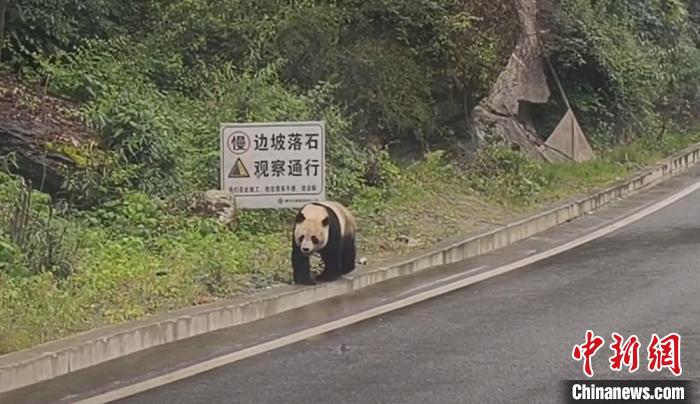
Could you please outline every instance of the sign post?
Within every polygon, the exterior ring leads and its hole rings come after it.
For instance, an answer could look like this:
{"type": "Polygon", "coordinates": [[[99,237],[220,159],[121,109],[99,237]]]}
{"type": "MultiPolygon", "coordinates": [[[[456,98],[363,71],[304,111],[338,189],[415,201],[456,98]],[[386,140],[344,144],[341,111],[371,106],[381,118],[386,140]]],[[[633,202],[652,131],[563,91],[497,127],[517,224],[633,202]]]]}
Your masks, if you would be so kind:
{"type": "Polygon", "coordinates": [[[282,122],[242,124],[238,123],[222,124],[220,133],[221,169],[221,189],[232,193],[238,209],[291,208],[296,208],[310,202],[325,200],[325,125],[323,121],[313,122],[282,122]]]}

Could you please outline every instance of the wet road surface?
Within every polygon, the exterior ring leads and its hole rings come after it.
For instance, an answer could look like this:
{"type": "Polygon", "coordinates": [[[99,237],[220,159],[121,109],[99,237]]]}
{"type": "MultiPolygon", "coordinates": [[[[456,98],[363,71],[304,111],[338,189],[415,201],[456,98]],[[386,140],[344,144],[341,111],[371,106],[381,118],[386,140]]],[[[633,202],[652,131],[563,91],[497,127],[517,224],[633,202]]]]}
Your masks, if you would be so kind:
{"type": "Polygon", "coordinates": [[[682,379],[699,380],[700,369],[700,193],[696,192],[668,207],[612,234],[570,251],[524,268],[465,288],[447,295],[296,344],[291,345],[125,399],[121,403],[165,404],[186,403],[417,403],[561,403],[560,380],[582,378],[582,364],[571,359],[572,345],[582,343],[587,328],[606,339],[605,346],[593,360],[594,378],[672,378],[668,370],[653,375],[646,370],[646,347],[653,332],[661,336],[677,331],[682,337],[682,379]],[[634,334],[641,338],[640,361],[642,368],[633,376],[611,372],[607,364],[612,331],[627,336],[634,334]]]}

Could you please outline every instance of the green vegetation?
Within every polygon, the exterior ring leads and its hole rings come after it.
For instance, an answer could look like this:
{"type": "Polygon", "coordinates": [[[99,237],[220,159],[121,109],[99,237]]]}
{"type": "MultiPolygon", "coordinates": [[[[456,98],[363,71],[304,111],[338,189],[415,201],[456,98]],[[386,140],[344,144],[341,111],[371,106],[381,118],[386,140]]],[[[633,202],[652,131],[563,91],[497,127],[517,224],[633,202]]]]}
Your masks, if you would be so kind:
{"type": "MultiPolygon", "coordinates": [[[[328,129],[329,197],[348,203],[360,220],[360,250],[370,263],[499,221],[567,196],[609,183],[654,160],[697,141],[699,132],[690,129],[700,114],[700,10],[691,0],[570,0],[552,15],[552,33],[545,42],[586,133],[590,135],[599,157],[589,163],[543,165],[501,144],[484,145],[468,163],[456,157],[454,145],[465,140],[469,112],[487,93],[511,53],[517,34],[517,14],[510,0],[350,1],[346,2],[210,0],[160,1],[8,0],[2,74],[42,88],[21,107],[42,115],[43,89],[78,102],[75,109],[50,112],[78,116],[92,132],[74,143],[59,135],[42,143],[46,151],[68,156],[76,165],[66,169],[62,194],[42,194],[11,173],[19,162],[8,154],[0,159],[0,352],[13,351],[90,328],[250,292],[289,281],[290,211],[241,211],[234,230],[190,208],[201,191],[218,187],[218,125],[223,121],[326,120],[328,129]],[[395,144],[430,152],[414,159],[389,154],[395,144]]],[[[536,108],[538,125],[546,134],[562,116],[562,105],[556,100],[536,108]]],[[[0,101],[15,90],[0,85],[0,101]]]]}
{"type": "Polygon", "coordinates": [[[611,144],[639,136],[656,134],[666,129],[669,124],[688,125],[700,111],[698,95],[700,91],[700,52],[698,48],[700,27],[697,23],[698,8],[692,0],[599,1],[583,0],[564,1],[555,25],[555,34],[551,45],[553,62],[569,92],[583,125],[598,143],[611,144]]]}

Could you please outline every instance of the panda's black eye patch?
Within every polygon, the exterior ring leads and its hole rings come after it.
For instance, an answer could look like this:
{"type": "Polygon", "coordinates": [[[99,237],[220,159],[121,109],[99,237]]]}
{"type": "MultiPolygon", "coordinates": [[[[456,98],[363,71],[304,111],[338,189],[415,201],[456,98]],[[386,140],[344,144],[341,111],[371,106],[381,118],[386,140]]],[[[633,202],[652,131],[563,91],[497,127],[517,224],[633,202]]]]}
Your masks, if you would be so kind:
{"type": "Polygon", "coordinates": [[[304,240],[305,236],[303,235],[299,237],[299,242],[302,242],[304,240]]]}
{"type": "Polygon", "coordinates": [[[311,239],[314,244],[318,244],[319,242],[318,238],[316,236],[312,236],[311,239]]]}

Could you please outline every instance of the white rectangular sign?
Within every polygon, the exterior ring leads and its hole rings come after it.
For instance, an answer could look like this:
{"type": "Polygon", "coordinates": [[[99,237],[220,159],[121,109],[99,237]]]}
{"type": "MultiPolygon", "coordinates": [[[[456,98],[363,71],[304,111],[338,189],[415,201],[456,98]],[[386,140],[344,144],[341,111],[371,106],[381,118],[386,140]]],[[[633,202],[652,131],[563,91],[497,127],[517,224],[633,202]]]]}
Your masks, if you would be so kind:
{"type": "Polygon", "coordinates": [[[325,123],[320,122],[285,122],[240,124],[234,123],[221,125],[221,185],[223,190],[231,192],[235,198],[237,207],[245,209],[272,208],[296,208],[310,202],[325,200],[325,123]]]}

